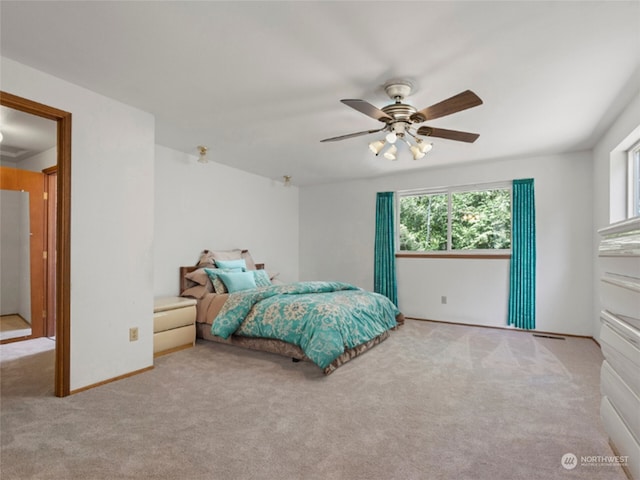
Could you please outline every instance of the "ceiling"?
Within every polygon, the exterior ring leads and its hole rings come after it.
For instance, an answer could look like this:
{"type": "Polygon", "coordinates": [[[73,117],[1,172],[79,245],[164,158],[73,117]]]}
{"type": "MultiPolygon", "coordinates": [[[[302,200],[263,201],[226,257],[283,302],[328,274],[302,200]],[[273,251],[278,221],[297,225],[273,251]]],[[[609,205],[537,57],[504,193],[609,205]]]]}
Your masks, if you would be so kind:
{"type": "Polygon", "coordinates": [[[0,144],[0,161],[16,163],[55,147],[57,143],[57,123],[54,121],[5,107],[0,105],[0,128],[3,138],[0,144]]]}
{"type": "Polygon", "coordinates": [[[306,185],[372,177],[391,173],[500,158],[511,158],[589,149],[639,88],[640,82],[640,1],[429,2],[375,1],[224,2],[220,1],[139,2],[16,2],[3,0],[0,4],[0,51],[1,55],[154,114],[156,121],[156,143],[196,156],[198,144],[208,146],[211,160],[277,180],[291,174],[294,184],[306,185]],[[324,138],[377,128],[382,124],[340,103],[340,99],[359,98],[381,107],[390,102],[381,85],[393,78],[410,79],[416,88],[406,102],[421,109],[470,88],[484,101],[484,105],[425,123],[429,126],[480,133],[480,138],[472,144],[433,138],[434,148],[423,160],[414,161],[405,145],[399,147],[398,162],[374,156],[367,147],[376,134],[330,143],[319,143],[324,138]]]}

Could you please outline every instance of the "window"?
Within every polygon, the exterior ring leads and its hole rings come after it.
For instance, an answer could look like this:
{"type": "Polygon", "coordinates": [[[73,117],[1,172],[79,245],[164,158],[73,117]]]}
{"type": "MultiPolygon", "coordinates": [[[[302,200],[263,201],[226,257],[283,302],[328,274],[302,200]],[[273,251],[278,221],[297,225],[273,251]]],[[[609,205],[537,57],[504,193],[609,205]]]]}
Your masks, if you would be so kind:
{"type": "Polygon", "coordinates": [[[465,186],[428,190],[398,192],[399,209],[399,251],[418,252],[502,251],[509,250],[511,246],[511,183],[465,186]]]}
{"type": "Polygon", "coordinates": [[[640,142],[637,142],[628,152],[628,217],[640,216],[640,142]]]}

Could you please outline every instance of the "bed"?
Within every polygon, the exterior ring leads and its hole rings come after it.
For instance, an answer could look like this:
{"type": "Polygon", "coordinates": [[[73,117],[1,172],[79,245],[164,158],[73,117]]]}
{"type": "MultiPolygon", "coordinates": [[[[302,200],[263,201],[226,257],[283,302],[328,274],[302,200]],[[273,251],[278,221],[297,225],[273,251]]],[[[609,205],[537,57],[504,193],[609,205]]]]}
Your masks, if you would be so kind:
{"type": "Polygon", "coordinates": [[[297,361],[309,361],[317,365],[328,376],[340,366],[387,339],[394,330],[404,323],[404,317],[387,298],[342,282],[299,282],[284,284],[275,280],[276,275],[268,273],[262,264],[256,264],[247,250],[236,249],[228,251],[203,251],[196,266],[180,266],[180,295],[197,299],[196,336],[204,340],[283,355],[297,361]],[[236,289],[232,282],[253,276],[256,283],[255,287],[236,289]],[[219,267],[235,266],[242,260],[242,272],[219,267]]]}

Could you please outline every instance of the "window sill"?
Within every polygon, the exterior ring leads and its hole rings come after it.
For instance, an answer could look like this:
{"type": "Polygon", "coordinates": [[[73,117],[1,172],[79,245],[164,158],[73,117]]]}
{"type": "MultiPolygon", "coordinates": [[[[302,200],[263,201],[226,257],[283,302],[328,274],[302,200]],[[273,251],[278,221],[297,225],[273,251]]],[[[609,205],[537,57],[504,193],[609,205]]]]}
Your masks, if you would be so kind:
{"type": "Polygon", "coordinates": [[[460,259],[487,259],[491,260],[496,259],[510,259],[512,254],[508,253],[493,254],[489,253],[452,253],[449,252],[445,253],[395,253],[395,258],[437,258],[460,259]]]}

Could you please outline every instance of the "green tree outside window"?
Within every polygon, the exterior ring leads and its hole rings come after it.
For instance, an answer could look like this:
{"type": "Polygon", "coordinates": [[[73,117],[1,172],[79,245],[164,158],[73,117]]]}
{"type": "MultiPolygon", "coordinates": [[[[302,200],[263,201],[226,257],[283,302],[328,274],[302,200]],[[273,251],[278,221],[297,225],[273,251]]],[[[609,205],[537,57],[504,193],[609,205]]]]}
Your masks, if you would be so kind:
{"type": "Polygon", "coordinates": [[[491,250],[511,249],[511,193],[509,189],[500,188],[487,190],[450,192],[400,196],[400,221],[399,230],[401,251],[491,250]],[[449,233],[449,210],[451,214],[450,231],[449,233]],[[450,237],[452,246],[447,246],[450,237]]]}

